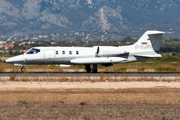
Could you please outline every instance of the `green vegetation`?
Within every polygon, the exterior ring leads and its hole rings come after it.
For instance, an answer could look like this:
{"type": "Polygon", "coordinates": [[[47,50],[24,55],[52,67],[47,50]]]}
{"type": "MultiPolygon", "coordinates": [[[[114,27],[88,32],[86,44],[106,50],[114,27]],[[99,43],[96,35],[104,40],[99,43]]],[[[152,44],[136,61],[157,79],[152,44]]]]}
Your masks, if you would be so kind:
{"type": "Polygon", "coordinates": [[[160,58],[156,58],[148,60],[150,61],[154,61],[165,62],[179,62],[180,60],[180,56],[176,55],[177,56],[164,55],[160,58]]]}
{"type": "Polygon", "coordinates": [[[171,54],[176,55],[180,56],[180,46],[179,48],[180,44],[180,38],[171,38],[163,40],[160,51],[162,53],[173,53],[171,54]]]}
{"type": "Polygon", "coordinates": [[[156,71],[165,72],[176,72],[177,70],[177,68],[169,67],[158,67],[157,66],[156,71]]]}

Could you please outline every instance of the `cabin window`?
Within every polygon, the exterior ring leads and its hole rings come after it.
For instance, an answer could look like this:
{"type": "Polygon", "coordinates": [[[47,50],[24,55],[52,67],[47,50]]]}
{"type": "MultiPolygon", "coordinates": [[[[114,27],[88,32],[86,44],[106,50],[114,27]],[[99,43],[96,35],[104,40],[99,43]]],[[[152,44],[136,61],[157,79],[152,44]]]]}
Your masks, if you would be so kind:
{"type": "Polygon", "coordinates": [[[72,51],[69,51],[70,56],[72,53],[72,51]]]}
{"type": "Polygon", "coordinates": [[[65,54],[65,51],[62,51],[62,54],[65,54]]]}
{"type": "Polygon", "coordinates": [[[56,54],[58,54],[58,51],[56,51],[56,54]]]}
{"type": "Polygon", "coordinates": [[[33,48],[26,53],[27,54],[36,54],[40,52],[40,49],[37,49],[33,48]]]}
{"type": "Polygon", "coordinates": [[[76,51],[77,56],[79,53],[79,51],[76,51]]]}

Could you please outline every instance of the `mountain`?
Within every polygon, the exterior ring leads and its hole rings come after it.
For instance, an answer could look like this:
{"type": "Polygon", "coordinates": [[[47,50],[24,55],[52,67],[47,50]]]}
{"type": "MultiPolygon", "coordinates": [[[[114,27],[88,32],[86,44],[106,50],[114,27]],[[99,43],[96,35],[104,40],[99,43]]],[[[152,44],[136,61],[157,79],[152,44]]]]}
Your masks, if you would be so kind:
{"type": "Polygon", "coordinates": [[[142,34],[145,30],[150,29],[154,29],[166,31],[171,31],[176,32],[171,35],[180,38],[180,0],[124,0],[126,1],[118,0],[0,0],[0,35],[13,36],[33,34],[37,33],[42,34],[61,33],[80,30],[83,31],[104,30],[115,31],[125,36],[129,35],[136,36],[136,34],[142,34]]]}

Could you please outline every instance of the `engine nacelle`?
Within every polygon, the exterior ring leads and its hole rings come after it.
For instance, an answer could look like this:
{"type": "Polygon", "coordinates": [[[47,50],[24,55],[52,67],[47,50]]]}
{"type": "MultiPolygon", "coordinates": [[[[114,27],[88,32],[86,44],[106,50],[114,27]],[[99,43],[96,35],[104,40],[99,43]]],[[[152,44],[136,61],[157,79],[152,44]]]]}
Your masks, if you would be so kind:
{"type": "Polygon", "coordinates": [[[108,47],[104,46],[99,46],[97,49],[97,56],[102,57],[116,57],[122,55],[126,53],[127,52],[119,47],[112,47],[106,46],[108,47]]]}

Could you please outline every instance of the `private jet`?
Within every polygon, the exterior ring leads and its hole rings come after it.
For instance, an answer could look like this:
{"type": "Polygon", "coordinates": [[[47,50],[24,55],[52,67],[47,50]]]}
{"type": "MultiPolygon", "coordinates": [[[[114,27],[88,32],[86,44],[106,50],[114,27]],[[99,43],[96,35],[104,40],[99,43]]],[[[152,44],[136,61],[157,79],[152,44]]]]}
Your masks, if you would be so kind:
{"type": "Polygon", "coordinates": [[[34,47],[29,50],[25,53],[24,54],[9,58],[9,59],[5,60],[6,63],[8,63],[19,66],[22,66],[21,71],[21,72],[25,72],[26,71],[25,66],[29,64],[36,64],[40,65],[45,64],[51,64],[80,65],[84,65],[85,69],[88,73],[92,72],[94,73],[98,72],[98,68],[97,65],[100,64],[107,67],[115,64],[132,62],[149,59],[150,58],[162,57],[159,53],[161,42],[162,37],[165,32],[159,31],[150,31],[150,30],[145,32],[135,44],[126,46],[104,46],[82,47],[34,47]],[[93,66],[92,68],[90,67],[93,66]]]}

